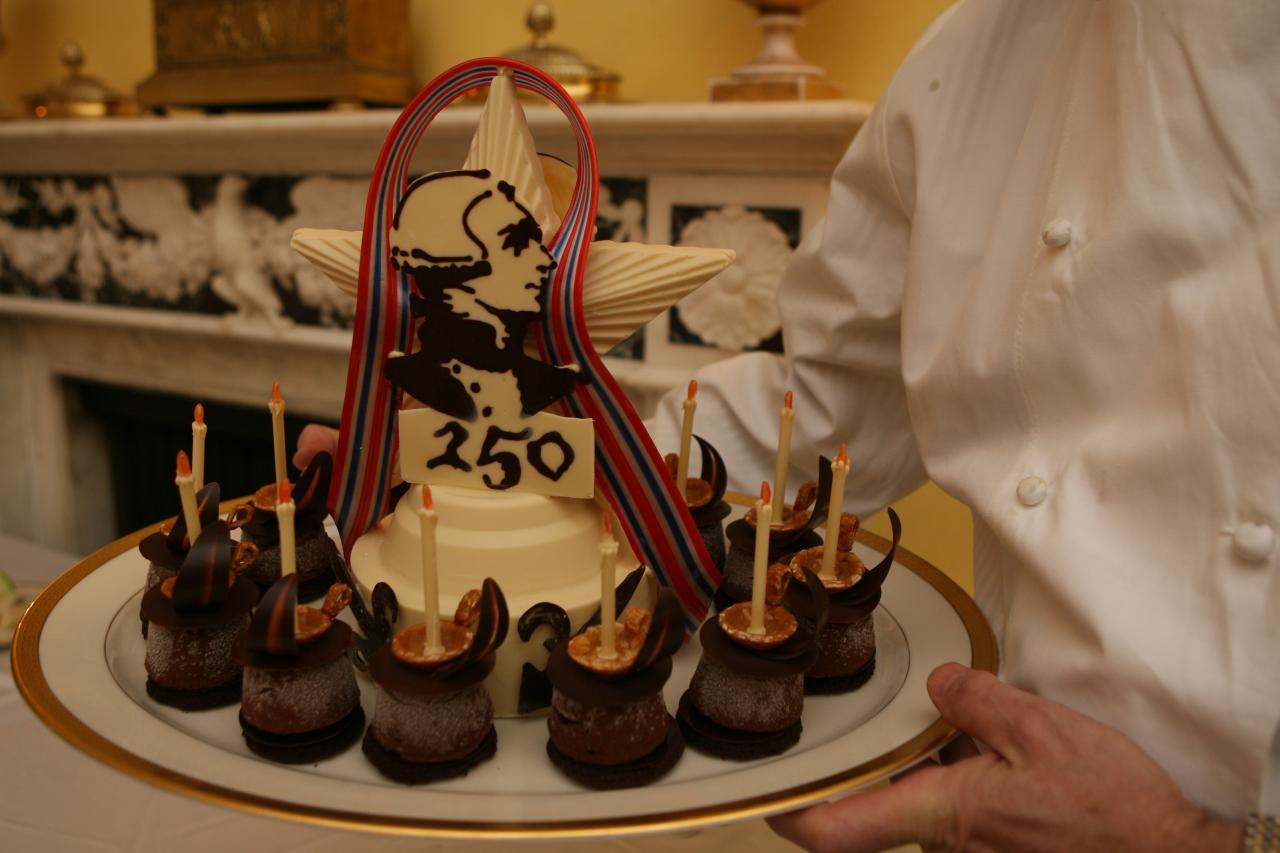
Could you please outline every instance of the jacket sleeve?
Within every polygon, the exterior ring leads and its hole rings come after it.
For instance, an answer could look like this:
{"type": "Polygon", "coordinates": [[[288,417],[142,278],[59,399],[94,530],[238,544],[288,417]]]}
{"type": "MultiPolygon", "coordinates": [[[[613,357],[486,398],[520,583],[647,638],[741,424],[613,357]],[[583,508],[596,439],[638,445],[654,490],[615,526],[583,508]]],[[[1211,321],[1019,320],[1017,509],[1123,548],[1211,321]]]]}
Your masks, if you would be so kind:
{"type": "MultiPolygon", "coordinates": [[[[900,322],[911,228],[910,201],[913,185],[909,123],[892,119],[891,88],[856,137],[834,174],[826,216],[805,238],[782,277],[778,296],[785,354],[746,353],[700,369],[695,432],[714,444],[726,460],[732,488],[755,494],[762,479],[772,480],[779,412],[786,389],[794,391],[795,407],[789,484],[816,476],[819,453],[833,458],[841,441],[847,441],[852,464],[846,501],[850,511],[866,514],[904,495],[926,480],[907,410],[900,346],[900,322]]],[[[677,449],[684,390],[665,395],[649,425],[660,450],[667,452],[677,449]]]]}

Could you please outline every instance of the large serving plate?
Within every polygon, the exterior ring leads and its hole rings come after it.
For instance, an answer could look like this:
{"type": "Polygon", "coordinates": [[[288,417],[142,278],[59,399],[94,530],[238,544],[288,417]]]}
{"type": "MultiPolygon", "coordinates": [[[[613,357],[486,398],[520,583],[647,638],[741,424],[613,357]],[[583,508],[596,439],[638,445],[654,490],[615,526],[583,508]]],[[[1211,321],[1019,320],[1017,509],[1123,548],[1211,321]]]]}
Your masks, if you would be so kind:
{"type": "MultiPolygon", "coordinates": [[[[13,675],[26,700],[50,727],[82,751],[137,778],[177,792],[246,811],[347,828],[431,836],[543,838],[637,834],[695,828],[784,812],[874,783],[926,757],[956,735],[928,700],[924,682],[931,669],[950,660],[994,672],[997,654],[991,630],[970,598],[939,570],[901,548],[885,584],[882,604],[875,614],[878,655],[876,673],[862,689],[842,697],[807,697],[800,743],[780,757],[744,763],[717,760],[689,750],[669,776],[643,789],[617,792],[588,791],[562,777],[545,756],[546,726],[544,719],[498,720],[498,756],[460,780],[411,789],[383,780],[357,748],[320,764],[287,768],[258,759],[242,744],[235,707],[188,714],[156,704],[147,697],[138,611],[146,565],[135,546],[153,527],[114,542],[67,570],[36,599],[19,625],[13,648],[13,675]]],[[[673,710],[700,654],[694,641],[679,653],[665,696],[673,710]]],[[[857,548],[870,565],[889,545],[884,539],[863,531],[857,548]]],[[[372,712],[373,686],[360,676],[365,712],[372,712]]]]}

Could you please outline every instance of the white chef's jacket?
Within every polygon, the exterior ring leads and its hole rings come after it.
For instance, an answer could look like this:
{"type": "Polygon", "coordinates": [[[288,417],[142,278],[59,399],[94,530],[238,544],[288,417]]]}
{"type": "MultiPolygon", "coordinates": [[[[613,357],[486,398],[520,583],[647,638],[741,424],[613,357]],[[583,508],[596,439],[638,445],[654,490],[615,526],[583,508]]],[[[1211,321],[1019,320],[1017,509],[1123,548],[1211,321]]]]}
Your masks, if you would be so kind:
{"type": "MultiPolygon", "coordinates": [[[[1220,815],[1237,818],[1254,809],[1280,813],[1280,736],[1280,586],[1274,531],[1280,528],[1280,3],[1263,0],[1119,0],[1018,3],[980,0],[960,4],[934,25],[906,60],[834,175],[827,220],[807,236],[782,282],[779,299],[787,357],[748,353],[699,372],[698,431],[718,445],[740,490],[771,478],[779,401],[788,387],[797,397],[792,460],[809,465],[847,439],[855,466],[847,497],[859,513],[877,509],[931,478],[974,510],[976,595],[1001,640],[1004,679],[1120,728],[1171,773],[1188,796],[1220,815]]],[[[674,448],[680,393],[664,399],[655,425],[660,447],[674,448]]]]}

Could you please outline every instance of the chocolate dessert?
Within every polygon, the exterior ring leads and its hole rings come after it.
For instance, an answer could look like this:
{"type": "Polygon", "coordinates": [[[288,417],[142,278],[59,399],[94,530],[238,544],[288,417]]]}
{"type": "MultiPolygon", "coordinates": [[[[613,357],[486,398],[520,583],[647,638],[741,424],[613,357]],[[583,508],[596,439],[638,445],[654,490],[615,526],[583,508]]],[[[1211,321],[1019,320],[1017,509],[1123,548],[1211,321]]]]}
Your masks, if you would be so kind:
{"type": "MultiPolygon", "coordinates": [[[[139,551],[148,562],[148,570],[145,585],[147,591],[163,580],[177,575],[191,547],[185,519],[180,509],[176,518],[167,522],[157,531],[144,538],[139,545],[139,551]]],[[[197,509],[202,530],[218,517],[220,490],[219,483],[210,482],[197,492],[197,509]]]]}
{"type": "Polygon", "coordinates": [[[364,729],[365,720],[352,664],[348,656],[354,634],[349,626],[336,618],[350,601],[351,589],[343,584],[332,584],[320,609],[297,604],[298,576],[290,573],[276,582],[264,596],[242,641],[237,644],[234,653],[244,668],[240,721],[247,746],[258,755],[285,764],[312,763],[337,754],[352,745],[364,729]]]}
{"type": "MultiPolygon", "coordinates": [[[[324,596],[331,585],[345,576],[341,566],[342,556],[323,526],[328,513],[326,502],[333,469],[332,455],[321,451],[313,457],[293,488],[293,496],[297,506],[295,526],[298,582],[297,597],[299,602],[309,602],[324,596]]],[[[247,503],[236,507],[231,516],[232,527],[241,527],[243,537],[257,546],[261,552],[249,575],[264,591],[281,577],[279,522],[275,510],[277,502],[277,483],[261,487],[247,503]]]]}
{"type": "Polygon", "coordinates": [[[805,624],[780,603],[794,576],[786,565],[774,564],[769,570],[763,633],[755,634],[750,631],[751,602],[733,605],[705,622],[698,634],[703,653],[689,686],[679,703],[678,720],[688,744],[702,752],[730,760],[750,760],[780,753],[794,745],[801,735],[805,672],[812,666],[818,655],[816,636],[822,630],[825,614],[825,591],[815,575],[805,572],[805,584],[815,605],[814,620],[805,624]]]}
{"type": "MultiPolygon", "coordinates": [[[[731,512],[730,506],[724,499],[728,481],[727,474],[722,457],[711,444],[696,434],[692,437],[699,445],[702,462],[700,476],[688,478],[685,497],[688,507],[705,545],[717,568],[724,570],[726,556],[726,546],[723,521],[731,512]]],[[[664,459],[669,473],[675,479],[679,460],[677,454],[667,454],[664,459]]]]}
{"type": "Polygon", "coordinates": [[[249,626],[251,610],[258,598],[257,587],[239,573],[254,558],[252,546],[232,545],[228,524],[215,518],[203,529],[183,561],[177,575],[163,579],[143,595],[140,614],[149,625],[146,635],[147,692],[155,701],[185,710],[197,710],[233,704],[240,698],[241,668],[231,651],[249,626]]]}
{"type": "Polygon", "coordinates": [[[361,746],[369,761],[386,777],[402,784],[423,784],[463,775],[495,754],[497,741],[492,700],[483,682],[494,667],[495,652],[505,638],[509,621],[506,601],[496,582],[486,578],[481,588],[464,596],[451,620],[440,619],[440,649],[430,650],[424,623],[405,628],[369,658],[369,674],[378,687],[373,719],[361,746]]]}
{"type": "Polygon", "coordinates": [[[684,742],[665,704],[662,690],[672,671],[672,656],[679,650],[684,638],[683,618],[676,594],[665,588],[659,594],[652,615],[641,607],[627,607],[616,629],[615,655],[607,659],[601,655],[601,628],[597,620],[553,650],[546,671],[553,686],[547,752],[554,764],[566,775],[589,788],[606,789],[633,787],[650,783],[669,772],[683,754],[684,742]]]}
{"type": "MultiPolygon", "coordinates": [[[[769,563],[787,563],[795,553],[823,542],[815,529],[826,521],[832,482],[830,460],[819,457],[819,482],[807,481],[802,483],[791,506],[784,505],[781,522],[770,528],[769,563]]],[[[725,532],[730,546],[725,561],[723,582],[715,597],[716,609],[723,609],[736,602],[749,601],[751,597],[755,544],[755,511],[751,508],[744,517],[729,524],[725,532]]]]}
{"type": "MultiPolygon", "coordinates": [[[[901,532],[901,522],[895,511],[889,507],[888,513],[892,529],[892,543],[884,557],[874,568],[867,570],[852,549],[858,526],[858,518],[849,512],[841,515],[836,565],[833,577],[821,579],[828,601],[825,624],[817,632],[819,650],[817,659],[805,678],[805,693],[810,694],[836,694],[849,692],[862,686],[874,674],[876,650],[873,613],[880,601],[882,585],[892,565],[901,532]]],[[[786,592],[784,603],[810,631],[815,630],[817,613],[808,589],[795,583],[786,592]]],[[[789,565],[793,573],[817,571],[822,559],[823,545],[796,554],[789,565]]]]}

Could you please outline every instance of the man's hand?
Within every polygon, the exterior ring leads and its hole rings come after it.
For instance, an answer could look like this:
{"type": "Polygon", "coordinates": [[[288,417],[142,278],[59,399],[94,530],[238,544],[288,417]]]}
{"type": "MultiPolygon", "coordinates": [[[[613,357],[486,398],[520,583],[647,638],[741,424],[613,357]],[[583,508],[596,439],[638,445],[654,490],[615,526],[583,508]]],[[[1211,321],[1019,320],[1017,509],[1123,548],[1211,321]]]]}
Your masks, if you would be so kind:
{"type": "Polygon", "coordinates": [[[1241,827],[1214,821],[1183,797],[1170,777],[1123,734],[1068,708],[1001,683],[993,676],[951,663],[935,669],[928,680],[929,695],[944,719],[993,749],[945,767],[928,766],[886,787],[769,820],[776,832],[808,849],[818,851],[874,851],[914,842],[929,850],[1106,851],[1233,851],[1239,848],[1241,827]]]}
{"type": "Polygon", "coordinates": [[[316,454],[322,451],[327,451],[332,455],[336,455],[339,434],[338,430],[317,424],[308,424],[303,429],[298,439],[296,451],[292,459],[294,466],[300,470],[305,469],[307,465],[316,454]]]}

